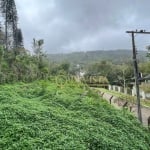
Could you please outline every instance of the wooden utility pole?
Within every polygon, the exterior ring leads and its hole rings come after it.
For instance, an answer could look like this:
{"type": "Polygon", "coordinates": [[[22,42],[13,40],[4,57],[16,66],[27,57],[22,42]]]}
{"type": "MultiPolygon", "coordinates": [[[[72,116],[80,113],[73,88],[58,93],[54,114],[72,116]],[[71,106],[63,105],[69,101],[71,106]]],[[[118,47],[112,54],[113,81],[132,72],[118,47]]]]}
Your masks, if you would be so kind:
{"type": "Polygon", "coordinates": [[[135,44],[135,40],[134,35],[137,34],[150,34],[150,32],[146,32],[145,30],[136,31],[138,30],[134,31],[126,31],[126,33],[130,33],[132,37],[132,41],[133,55],[133,60],[134,70],[135,84],[136,88],[137,102],[137,112],[139,121],[142,123],[142,115],[141,110],[140,97],[139,86],[140,78],[138,68],[137,60],[136,56],[137,54],[135,44]]]}
{"type": "Polygon", "coordinates": [[[7,52],[8,49],[8,12],[7,7],[7,3],[6,1],[4,6],[5,8],[5,48],[7,52]]]}

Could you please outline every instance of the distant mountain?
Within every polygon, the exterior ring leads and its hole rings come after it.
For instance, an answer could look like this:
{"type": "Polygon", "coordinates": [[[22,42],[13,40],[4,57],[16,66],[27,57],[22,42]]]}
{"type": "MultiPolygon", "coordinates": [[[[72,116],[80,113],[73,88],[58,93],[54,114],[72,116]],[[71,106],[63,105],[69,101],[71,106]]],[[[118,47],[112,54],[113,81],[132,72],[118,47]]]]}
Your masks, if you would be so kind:
{"type": "MultiPolygon", "coordinates": [[[[53,62],[61,62],[66,61],[75,64],[79,63],[80,64],[84,63],[83,64],[96,62],[101,61],[109,61],[113,63],[118,64],[124,63],[130,61],[132,61],[132,50],[108,50],[106,51],[99,50],[95,51],[79,52],[68,53],[66,54],[48,54],[48,58],[53,62]]],[[[139,61],[142,62],[147,60],[146,55],[147,52],[145,51],[138,51],[138,52],[137,56],[139,61]]]]}

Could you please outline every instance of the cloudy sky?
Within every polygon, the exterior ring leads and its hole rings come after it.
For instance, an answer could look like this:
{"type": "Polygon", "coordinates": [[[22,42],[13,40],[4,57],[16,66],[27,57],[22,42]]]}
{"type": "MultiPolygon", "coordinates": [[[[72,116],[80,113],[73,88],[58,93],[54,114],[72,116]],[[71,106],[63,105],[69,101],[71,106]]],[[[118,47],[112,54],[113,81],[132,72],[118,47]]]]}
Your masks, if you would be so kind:
{"type": "MultiPolygon", "coordinates": [[[[145,29],[146,31],[150,31],[150,22],[149,18],[150,14],[150,1],[148,0],[88,0],[16,0],[17,9],[18,9],[19,22],[19,26],[21,27],[24,37],[24,41],[26,49],[31,49],[32,45],[32,38],[40,39],[44,39],[45,43],[44,48],[47,53],[53,53],[78,51],[97,50],[122,49],[131,49],[131,36],[125,33],[126,30],[145,29]]],[[[150,35],[136,35],[136,45],[138,49],[145,49],[146,45],[150,44],[150,35]]]]}

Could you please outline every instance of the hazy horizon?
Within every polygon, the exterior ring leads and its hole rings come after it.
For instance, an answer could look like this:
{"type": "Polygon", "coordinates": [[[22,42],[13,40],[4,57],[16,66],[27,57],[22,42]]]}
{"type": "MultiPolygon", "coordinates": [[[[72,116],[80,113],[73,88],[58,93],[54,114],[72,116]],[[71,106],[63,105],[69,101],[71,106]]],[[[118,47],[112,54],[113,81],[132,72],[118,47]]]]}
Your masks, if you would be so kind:
{"type": "MultiPolygon", "coordinates": [[[[98,50],[77,50],[73,51],[59,52],[53,52],[47,53],[46,51],[46,54],[55,54],[53,55],[57,54],[55,55],[59,54],[57,55],[61,54],[65,54],[78,53],[84,53],[95,52],[99,52],[97,51],[102,52],[106,52],[119,51],[130,51],[132,56],[132,50],[133,52],[132,48],[130,49],[112,49],[98,50]]],[[[138,52],[147,52],[147,50],[138,50],[138,52]]]]}

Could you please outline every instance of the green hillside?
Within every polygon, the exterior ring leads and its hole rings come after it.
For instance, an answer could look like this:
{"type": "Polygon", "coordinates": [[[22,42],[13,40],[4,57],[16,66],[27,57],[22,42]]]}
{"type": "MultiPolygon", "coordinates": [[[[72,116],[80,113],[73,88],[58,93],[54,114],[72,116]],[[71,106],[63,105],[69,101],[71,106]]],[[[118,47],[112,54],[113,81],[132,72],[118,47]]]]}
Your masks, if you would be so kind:
{"type": "MultiPolygon", "coordinates": [[[[94,62],[106,60],[104,61],[110,61],[114,63],[120,63],[127,62],[132,60],[132,50],[108,50],[106,51],[102,50],[96,51],[78,52],[69,53],[65,54],[48,54],[48,58],[52,61],[57,62],[67,61],[73,63],[73,64],[82,63],[86,64],[89,63],[94,62]]],[[[138,51],[138,55],[137,55],[140,61],[146,61],[146,51],[138,51]]]]}
{"type": "Polygon", "coordinates": [[[140,125],[134,117],[126,112],[115,109],[104,101],[82,84],[78,84],[73,81],[62,84],[56,84],[54,79],[50,81],[38,81],[31,83],[19,83],[11,85],[0,85],[0,116],[1,120],[0,125],[0,150],[8,150],[56,150],[60,149],[69,150],[136,150],[149,150],[150,144],[150,135],[146,129],[140,125]]]}

